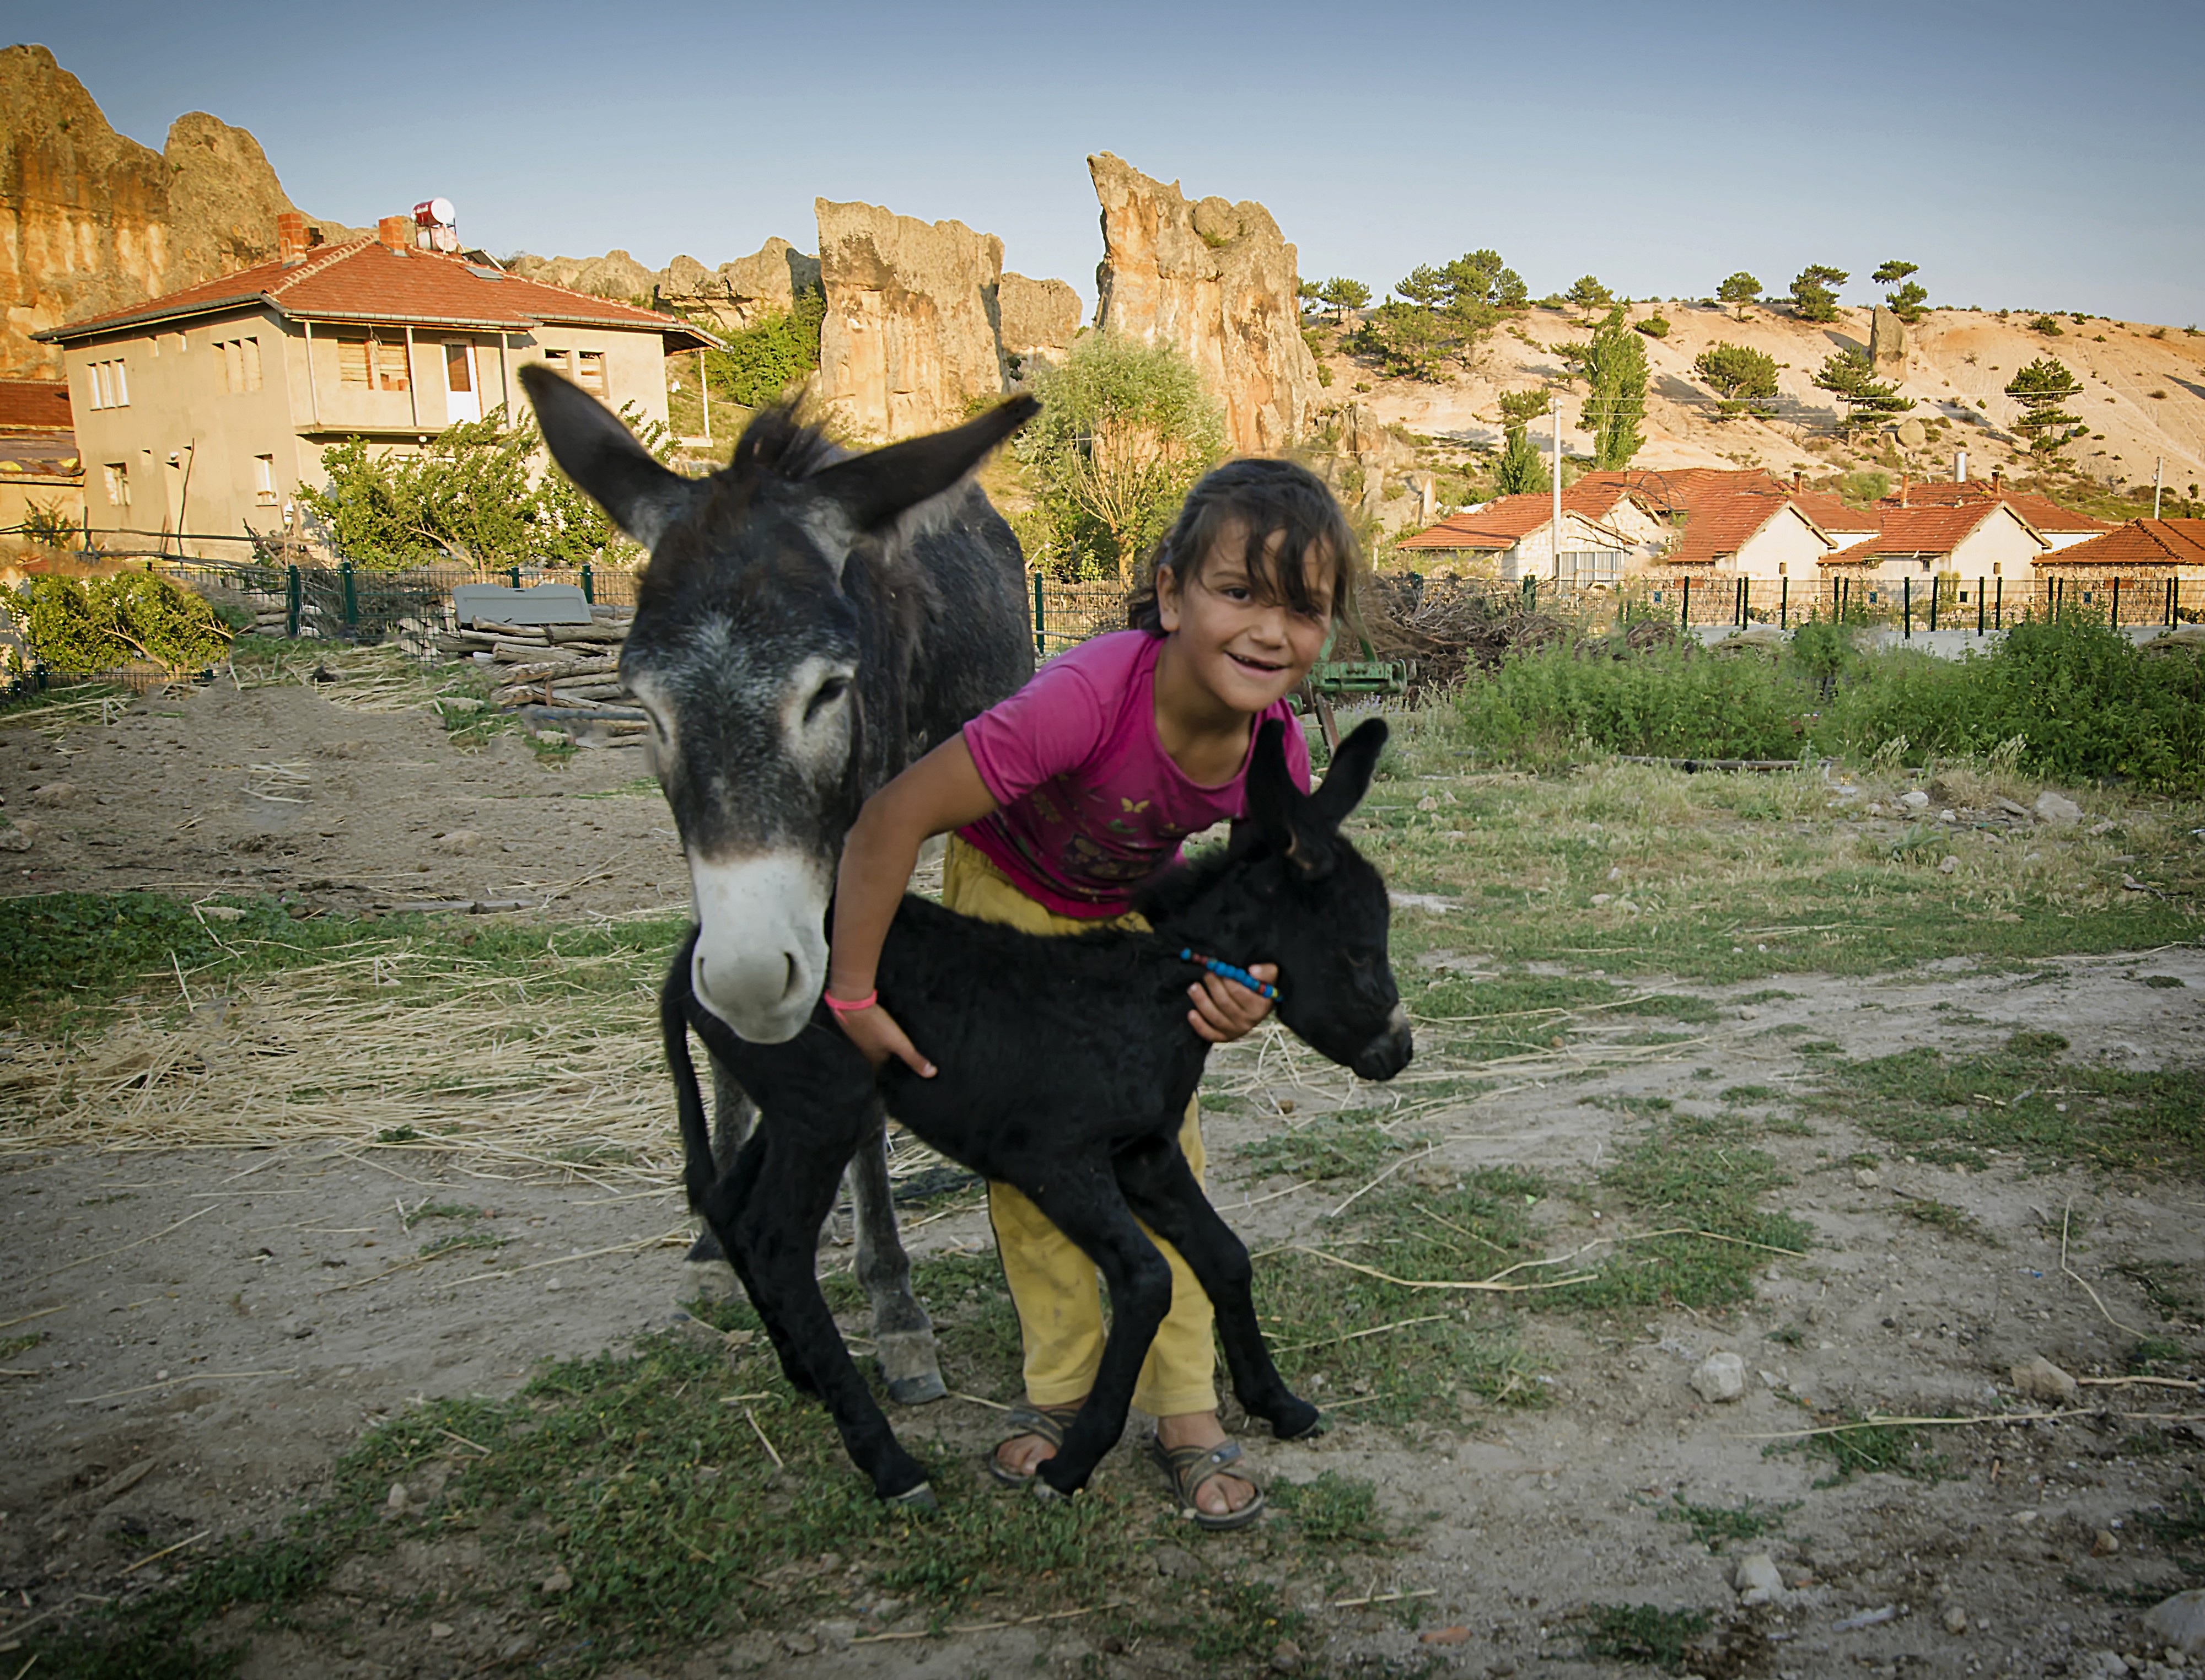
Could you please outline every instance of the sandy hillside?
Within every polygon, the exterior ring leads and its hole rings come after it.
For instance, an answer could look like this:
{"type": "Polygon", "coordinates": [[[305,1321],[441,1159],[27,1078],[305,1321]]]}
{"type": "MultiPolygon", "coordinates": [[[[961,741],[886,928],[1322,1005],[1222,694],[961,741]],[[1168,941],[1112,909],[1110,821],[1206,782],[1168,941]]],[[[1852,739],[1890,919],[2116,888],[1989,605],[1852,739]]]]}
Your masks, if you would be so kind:
{"type": "MultiPolygon", "coordinates": [[[[2094,436],[2069,452],[2073,465],[2105,482],[2150,484],[2155,457],[2165,457],[2167,484],[2179,490],[2205,478],[2205,339],[2178,327],[2061,318],[2062,336],[2048,337],[2029,329],[2029,317],[1937,309],[1911,329],[1904,391],[1929,435],[1906,458],[1923,472],[1949,472],[1953,451],[1966,448],[1975,475],[2025,454],[2009,428],[2019,408],[2002,390],[2017,369],[2046,353],[2058,358],[2085,386],[2071,410],[2089,422],[2094,436]]],[[[1870,312],[1845,308],[1838,321],[1821,326],[1756,306],[1742,322],[1727,307],[1686,303],[1638,304],[1629,311],[1634,324],[1661,313],[1672,325],[1667,337],[1646,339],[1650,375],[1645,446],[1636,464],[1650,467],[1745,465],[1825,472],[1844,458],[1830,431],[1836,406],[1810,381],[1831,349],[1866,347],[1870,312]],[[1770,421],[1716,419],[1709,390],[1691,374],[1695,357],[1719,341],[1745,345],[1768,353],[1780,365],[1779,414],[1770,421]]],[[[1499,445],[1497,395],[1563,382],[1568,371],[1552,347],[1585,342],[1590,328],[1578,314],[1536,309],[1484,341],[1474,366],[1438,383],[1384,378],[1353,356],[1329,356],[1334,396],[1369,385],[1359,399],[1413,431],[1487,447],[1499,445]]],[[[1590,436],[1575,424],[1581,402],[1565,400],[1566,444],[1573,452],[1590,452],[1590,436]]],[[[1579,383],[1564,389],[1581,400],[1579,383]]]]}

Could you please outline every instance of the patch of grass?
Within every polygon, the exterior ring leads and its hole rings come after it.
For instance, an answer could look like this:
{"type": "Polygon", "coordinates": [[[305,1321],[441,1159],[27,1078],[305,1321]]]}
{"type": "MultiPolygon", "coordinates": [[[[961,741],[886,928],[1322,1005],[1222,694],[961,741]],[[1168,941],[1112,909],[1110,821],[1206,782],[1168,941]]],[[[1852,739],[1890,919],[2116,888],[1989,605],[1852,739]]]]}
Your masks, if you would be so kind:
{"type": "Polygon", "coordinates": [[[0,1360],[11,1358],[41,1345],[47,1339],[47,1333],[40,1330],[0,1339],[0,1360]]]}
{"type": "Polygon", "coordinates": [[[2192,1290],[2183,1270],[2169,1263],[2130,1261],[2117,1263],[2113,1268],[2138,1285],[2163,1321],[2205,1328],[2205,1304],[2192,1290]]]}
{"type": "Polygon", "coordinates": [[[2205,1578],[2205,1494],[2194,1486],[2178,1487],[2165,1510],[2135,1512],[2131,1522],[2164,1549],[2187,1576],[2205,1578]]]}
{"type": "Polygon", "coordinates": [[[1771,1444],[1763,1449],[1763,1457],[1803,1453],[1830,1461],[1832,1474],[1811,1484],[1818,1489],[1839,1486],[1857,1474],[1888,1473],[1932,1484],[1953,1478],[1948,1457],[1928,1451],[1926,1436],[1918,1429],[1902,1425],[1870,1424],[1849,1413],[1833,1420],[1824,1433],[1771,1444]]]}
{"type": "Polygon", "coordinates": [[[1392,1538],[1378,1516],[1375,1485],[1328,1470],[1307,1483],[1275,1482],[1269,1492],[1269,1505],[1293,1516],[1302,1543],[1313,1547],[1335,1547],[1346,1545],[1368,1549],[1385,1546],[1392,1538]]]}
{"type": "Polygon", "coordinates": [[[1952,1235],[1993,1247],[2002,1246],[1996,1236],[1987,1229],[1975,1215],[1954,1205],[1930,1197],[1911,1197],[1902,1201],[1900,1209],[1904,1217],[1952,1235]]]}
{"type": "Polygon", "coordinates": [[[2158,989],[2180,988],[2186,987],[2186,982],[2174,976],[2155,974],[2140,977],[2140,983],[2149,988],[2158,989]]]}
{"type": "Polygon", "coordinates": [[[2186,1068],[2133,1072],[2060,1060],[2068,1042],[2053,1032],[2017,1032],[1997,1049],[1964,1055],[1925,1046],[1879,1059],[1840,1061],[1825,1070],[1826,1083],[1810,1101],[1928,1161],[1979,1164],[1984,1147],[2015,1151],[2039,1167],[2082,1163],[2111,1170],[2194,1177],[2205,1171],[2205,1073],[2186,1068]]]}
{"type": "Polygon", "coordinates": [[[1720,1093],[1720,1100],[1725,1103],[1738,1104],[1750,1104],[1781,1100],[1783,1094],[1773,1087],[1756,1084],[1729,1086],[1720,1093]]]}
{"type": "Polygon", "coordinates": [[[1685,1500],[1681,1492],[1673,1494],[1672,1505],[1656,1509],[1657,1520],[1666,1522],[1688,1524],[1696,1540],[1714,1552],[1727,1541],[1749,1540],[1783,1530],[1785,1516],[1799,1508],[1799,1502],[1759,1505],[1750,1497],[1736,1508],[1695,1505],[1685,1500]]]}
{"type": "Polygon", "coordinates": [[[1694,1645],[1714,1624],[1711,1612],[1699,1610],[1665,1610],[1652,1605],[1618,1606],[1593,1603],[1571,1619],[1583,1638],[1581,1654],[1588,1660],[1617,1661],[1649,1665],[1675,1675],[1685,1672],[1694,1655],[1694,1645]]]}
{"type": "Polygon", "coordinates": [[[1311,1120],[1294,1131],[1278,1133],[1239,1146],[1236,1158],[1260,1175],[1282,1174],[1305,1180],[1365,1179],[1382,1170],[1389,1157],[1425,1141],[1421,1138],[1397,1138],[1379,1130],[1376,1110],[1346,1110],[1311,1120]]]}
{"type": "MultiPolygon", "coordinates": [[[[2137,1374],[2163,1374],[2187,1364],[2187,1351],[2182,1344],[2169,1339],[2147,1336],[2139,1339],[2131,1349],[2125,1362],[2127,1371],[2137,1374]]],[[[0,1352],[5,1352],[5,1346],[0,1346],[0,1352]]]]}
{"type": "Polygon", "coordinates": [[[614,788],[591,791],[575,794],[575,798],[588,799],[601,799],[634,797],[656,798],[661,795],[662,790],[656,779],[648,775],[633,779],[614,788]]]}
{"type": "Polygon", "coordinates": [[[415,1224],[424,1220],[456,1220],[472,1222],[486,1217],[484,1208],[470,1205],[440,1202],[425,1202],[409,1210],[401,1208],[401,1228],[409,1232],[415,1224]]]}
{"type": "Polygon", "coordinates": [[[421,1245],[418,1252],[420,1259],[431,1259],[448,1253],[462,1250],[493,1250],[507,1246],[509,1239],[488,1232],[468,1230],[446,1233],[421,1245]]]}

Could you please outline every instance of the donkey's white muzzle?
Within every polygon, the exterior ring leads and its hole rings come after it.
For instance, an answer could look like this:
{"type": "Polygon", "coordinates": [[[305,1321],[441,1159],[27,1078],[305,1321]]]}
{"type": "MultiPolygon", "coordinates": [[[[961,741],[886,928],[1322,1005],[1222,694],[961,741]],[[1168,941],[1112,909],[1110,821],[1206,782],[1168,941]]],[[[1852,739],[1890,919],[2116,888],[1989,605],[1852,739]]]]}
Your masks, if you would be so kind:
{"type": "Polygon", "coordinates": [[[823,924],[832,883],[813,859],[782,852],[722,863],[691,862],[693,905],[700,932],[692,959],[692,986],[698,1002],[748,1042],[784,1043],[802,1030],[823,987],[828,949],[823,924]]]}

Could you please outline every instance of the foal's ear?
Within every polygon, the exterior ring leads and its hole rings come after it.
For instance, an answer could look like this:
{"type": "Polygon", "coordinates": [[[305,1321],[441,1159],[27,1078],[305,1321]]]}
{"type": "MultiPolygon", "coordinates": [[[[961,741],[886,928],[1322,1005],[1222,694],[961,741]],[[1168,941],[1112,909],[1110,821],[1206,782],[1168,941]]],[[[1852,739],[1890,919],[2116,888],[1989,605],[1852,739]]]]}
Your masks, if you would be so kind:
{"type": "Polygon", "coordinates": [[[835,502],[856,534],[867,531],[954,486],[1040,408],[1037,400],[1022,395],[1004,402],[961,426],[889,446],[835,464],[811,476],[806,484],[835,502]]]}
{"type": "Polygon", "coordinates": [[[1367,720],[1340,744],[1321,786],[1310,798],[1307,809],[1310,818],[1328,833],[1334,832],[1364,797],[1388,735],[1388,725],[1380,718],[1367,720]]]}
{"type": "Polygon", "coordinates": [[[1284,748],[1284,723],[1274,718],[1261,724],[1245,783],[1249,824],[1305,878],[1317,879],[1330,871],[1334,861],[1328,826],[1312,820],[1313,798],[1301,794],[1287,767],[1284,748]]]}
{"type": "Polygon", "coordinates": [[[690,482],[662,466],[639,444],[620,418],[571,382],[538,363],[520,369],[519,378],[531,401],[547,447],[560,469],[605,511],[624,532],[647,549],[687,510],[695,490],[690,482]]]}

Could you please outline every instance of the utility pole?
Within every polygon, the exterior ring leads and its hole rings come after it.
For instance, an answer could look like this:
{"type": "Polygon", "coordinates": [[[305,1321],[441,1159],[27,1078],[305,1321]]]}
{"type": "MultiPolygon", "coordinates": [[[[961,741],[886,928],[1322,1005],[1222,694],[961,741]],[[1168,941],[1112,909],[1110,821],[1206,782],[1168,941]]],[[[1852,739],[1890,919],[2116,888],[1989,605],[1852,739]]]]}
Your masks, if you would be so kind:
{"type": "Polygon", "coordinates": [[[1550,396],[1553,450],[1552,470],[1552,522],[1550,527],[1550,547],[1553,558],[1553,574],[1558,582],[1560,578],[1562,529],[1561,525],[1562,454],[1560,407],[1559,395],[1550,396]]]}
{"type": "Polygon", "coordinates": [[[706,352],[701,345],[698,350],[698,382],[700,405],[703,415],[703,436],[708,448],[711,443],[709,388],[706,379],[706,352]]]}
{"type": "Polygon", "coordinates": [[[2155,458],[2154,496],[2152,517],[2155,520],[2160,517],[2160,508],[2163,481],[2164,457],[2155,458]]]}

